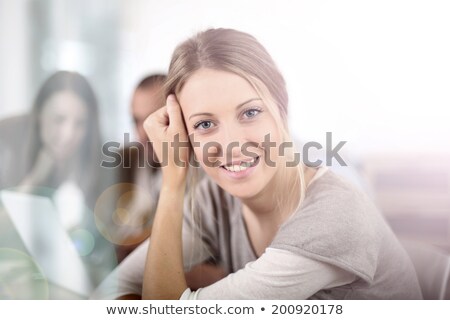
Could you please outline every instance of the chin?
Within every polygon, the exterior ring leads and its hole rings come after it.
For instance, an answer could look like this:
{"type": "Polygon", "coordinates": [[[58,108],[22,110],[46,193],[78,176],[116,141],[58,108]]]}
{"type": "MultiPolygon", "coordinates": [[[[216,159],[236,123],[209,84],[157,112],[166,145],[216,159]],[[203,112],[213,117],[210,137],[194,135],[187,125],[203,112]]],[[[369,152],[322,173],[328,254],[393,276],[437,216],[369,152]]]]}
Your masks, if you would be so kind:
{"type": "Polygon", "coordinates": [[[258,194],[261,190],[261,184],[255,184],[254,181],[238,182],[234,182],[226,181],[219,179],[213,179],[221,188],[231,195],[238,198],[243,200],[252,198],[258,194]]]}
{"type": "Polygon", "coordinates": [[[227,188],[229,189],[224,189],[233,196],[238,198],[242,200],[249,199],[253,198],[259,192],[254,192],[256,191],[248,188],[243,189],[241,188],[227,188]]]}

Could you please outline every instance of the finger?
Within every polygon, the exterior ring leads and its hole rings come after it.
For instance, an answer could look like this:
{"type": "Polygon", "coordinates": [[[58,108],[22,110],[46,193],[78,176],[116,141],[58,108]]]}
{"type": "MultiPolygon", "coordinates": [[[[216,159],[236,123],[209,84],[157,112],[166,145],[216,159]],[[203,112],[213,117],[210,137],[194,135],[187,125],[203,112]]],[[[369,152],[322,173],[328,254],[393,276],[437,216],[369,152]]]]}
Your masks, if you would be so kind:
{"type": "Polygon", "coordinates": [[[184,126],[183,116],[181,110],[181,108],[174,94],[170,94],[167,98],[167,112],[169,116],[170,125],[172,126],[172,125],[177,127],[184,126]]]}
{"type": "Polygon", "coordinates": [[[155,127],[167,127],[169,123],[169,119],[166,106],[164,106],[158,110],[148,116],[145,120],[143,124],[144,128],[147,133],[147,135],[150,130],[157,128],[155,127]]]}
{"type": "Polygon", "coordinates": [[[169,124],[169,116],[166,105],[157,111],[155,119],[158,125],[162,127],[167,127],[169,124]]]}

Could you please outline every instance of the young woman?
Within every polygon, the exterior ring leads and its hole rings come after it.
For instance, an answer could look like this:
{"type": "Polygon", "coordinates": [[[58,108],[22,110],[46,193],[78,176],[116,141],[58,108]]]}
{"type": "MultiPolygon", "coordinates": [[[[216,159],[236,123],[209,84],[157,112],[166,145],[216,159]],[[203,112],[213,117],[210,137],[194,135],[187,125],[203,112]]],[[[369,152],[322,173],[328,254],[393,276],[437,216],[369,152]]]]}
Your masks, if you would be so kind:
{"type": "Polygon", "coordinates": [[[3,134],[0,140],[2,168],[0,172],[0,188],[20,187],[21,189],[31,190],[42,187],[55,190],[68,181],[73,181],[80,189],[91,208],[95,202],[96,172],[100,162],[101,148],[99,128],[97,100],[90,84],[82,75],[74,72],[58,71],[47,79],[40,89],[35,100],[31,113],[26,115],[4,120],[0,125],[0,130],[3,134]]]}
{"type": "Polygon", "coordinates": [[[163,182],[150,242],[137,249],[111,276],[110,283],[99,288],[97,297],[109,298],[128,295],[141,296],[145,299],[296,299],[314,298],[331,299],[419,299],[421,295],[414,269],[407,255],[377,210],[367,197],[327,169],[306,167],[300,163],[293,165],[293,149],[279,147],[291,141],[287,124],[288,97],[284,80],[266,50],[250,35],[230,29],[211,29],[200,33],[178,46],[173,54],[167,81],[167,105],[146,120],[147,133],[159,158],[167,162],[163,169],[163,182]],[[194,153],[208,177],[195,189],[193,211],[185,205],[185,189],[189,166],[185,165],[194,153]],[[191,149],[179,145],[191,141],[191,149]],[[197,270],[203,274],[200,286],[197,270]],[[114,277],[118,286],[111,290],[114,277]]]}
{"type": "MultiPolygon", "coordinates": [[[[99,126],[97,99],[91,85],[85,77],[76,72],[58,71],[50,76],[40,88],[30,113],[25,115],[3,120],[0,124],[0,190],[7,189],[46,196],[52,199],[60,215],[60,222],[74,240],[92,276],[92,281],[95,286],[108,274],[117,263],[112,246],[98,233],[93,212],[95,203],[100,191],[98,173],[101,160],[101,142],[99,126]]],[[[21,250],[23,246],[0,202],[0,246],[14,248],[21,250]]]]}

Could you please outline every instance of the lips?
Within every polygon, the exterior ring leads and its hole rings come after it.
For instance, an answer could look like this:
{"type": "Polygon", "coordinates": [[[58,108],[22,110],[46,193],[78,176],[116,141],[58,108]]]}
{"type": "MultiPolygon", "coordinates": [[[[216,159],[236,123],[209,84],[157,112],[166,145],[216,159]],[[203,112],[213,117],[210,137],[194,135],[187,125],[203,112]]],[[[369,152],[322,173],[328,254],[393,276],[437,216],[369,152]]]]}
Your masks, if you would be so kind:
{"type": "Polygon", "coordinates": [[[259,157],[252,158],[248,160],[244,161],[236,161],[232,163],[225,165],[224,165],[220,167],[230,172],[234,172],[236,173],[247,170],[248,168],[256,166],[259,161],[260,157],[258,156],[259,157]]]}

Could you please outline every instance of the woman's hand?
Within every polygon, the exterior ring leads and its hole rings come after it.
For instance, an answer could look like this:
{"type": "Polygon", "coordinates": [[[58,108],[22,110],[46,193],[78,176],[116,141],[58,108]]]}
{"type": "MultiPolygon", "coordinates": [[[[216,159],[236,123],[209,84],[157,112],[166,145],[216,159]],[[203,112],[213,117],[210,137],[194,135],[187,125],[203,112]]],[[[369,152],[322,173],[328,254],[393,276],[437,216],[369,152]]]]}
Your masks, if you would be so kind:
{"type": "Polygon", "coordinates": [[[151,245],[148,252],[143,282],[142,299],[179,299],[187,287],[185,276],[183,270],[182,237],[183,208],[189,157],[189,151],[190,145],[186,131],[180,107],[174,95],[169,95],[165,106],[148,117],[144,123],[144,128],[153,146],[154,151],[161,165],[163,172],[163,181],[160,193],[156,212],[152,228],[151,245]]]}
{"type": "Polygon", "coordinates": [[[26,177],[22,182],[21,185],[26,186],[38,186],[43,184],[47,181],[49,176],[52,174],[56,167],[56,162],[55,158],[47,148],[42,148],[39,152],[35,162],[32,169],[26,177]]]}
{"type": "Polygon", "coordinates": [[[186,179],[188,168],[190,143],[189,142],[180,106],[174,94],[172,94],[167,97],[166,105],[149,116],[144,123],[144,128],[151,143],[154,151],[161,165],[163,172],[163,186],[178,186],[184,183],[186,179]]]}

